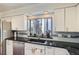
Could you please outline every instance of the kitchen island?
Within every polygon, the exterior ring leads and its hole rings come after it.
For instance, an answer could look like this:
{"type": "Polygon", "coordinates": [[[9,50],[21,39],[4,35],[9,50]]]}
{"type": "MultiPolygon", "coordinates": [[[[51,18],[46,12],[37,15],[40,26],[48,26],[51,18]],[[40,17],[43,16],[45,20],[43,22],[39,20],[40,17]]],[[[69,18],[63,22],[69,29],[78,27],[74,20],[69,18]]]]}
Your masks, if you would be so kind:
{"type": "Polygon", "coordinates": [[[67,49],[63,48],[64,47],[60,47],[53,45],[52,45],[45,43],[49,41],[46,40],[39,40],[35,41],[37,40],[34,41],[33,39],[28,40],[30,39],[24,38],[19,38],[21,37],[17,38],[16,37],[16,41],[13,37],[9,38],[8,38],[5,40],[6,44],[6,55],[69,55],[70,54],[67,49]]]}

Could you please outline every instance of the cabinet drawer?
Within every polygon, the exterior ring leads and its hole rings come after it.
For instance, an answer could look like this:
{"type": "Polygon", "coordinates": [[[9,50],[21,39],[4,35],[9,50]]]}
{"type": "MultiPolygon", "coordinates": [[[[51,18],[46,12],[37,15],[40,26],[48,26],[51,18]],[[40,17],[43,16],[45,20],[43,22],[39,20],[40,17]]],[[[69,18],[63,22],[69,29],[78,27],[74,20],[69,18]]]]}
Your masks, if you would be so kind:
{"type": "Polygon", "coordinates": [[[25,49],[32,49],[33,45],[34,44],[26,43],[25,44],[25,49]]]}
{"type": "Polygon", "coordinates": [[[10,40],[6,40],[6,44],[10,45],[11,44],[14,42],[10,40]]]}
{"type": "Polygon", "coordinates": [[[25,43],[25,47],[26,47],[30,49],[32,47],[36,47],[44,49],[44,46],[35,44],[27,43],[25,43]]]}
{"type": "Polygon", "coordinates": [[[33,48],[31,49],[26,49],[25,51],[25,55],[44,55],[45,53],[43,49],[33,48]]]}

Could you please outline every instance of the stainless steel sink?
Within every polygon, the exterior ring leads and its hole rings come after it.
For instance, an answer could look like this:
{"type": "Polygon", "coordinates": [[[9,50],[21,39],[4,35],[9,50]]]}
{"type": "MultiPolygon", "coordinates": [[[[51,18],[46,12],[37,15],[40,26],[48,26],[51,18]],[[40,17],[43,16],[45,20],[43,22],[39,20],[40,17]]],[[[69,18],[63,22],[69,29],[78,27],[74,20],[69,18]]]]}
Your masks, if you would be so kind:
{"type": "Polygon", "coordinates": [[[32,39],[28,40],[28,42],[40,44],[46,44],[46,40],[42,40],[36,39],[32,39]]]}

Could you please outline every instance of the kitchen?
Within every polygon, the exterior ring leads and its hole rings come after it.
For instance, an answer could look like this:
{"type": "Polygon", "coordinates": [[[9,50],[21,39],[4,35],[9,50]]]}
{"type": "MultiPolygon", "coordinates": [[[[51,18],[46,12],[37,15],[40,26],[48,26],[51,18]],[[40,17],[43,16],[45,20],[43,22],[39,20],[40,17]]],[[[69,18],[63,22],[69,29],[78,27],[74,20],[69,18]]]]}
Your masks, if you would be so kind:
{"type": "Polygon", "coordinates": [[[0,18],[1,23],[0,26],[1,24],[0,30],[1,28],[0,33],[1,31],[0,50],[1,51],[0,54],[3,55],[79,55],[79,45],[78,47],[79,41],[79,22],[78,24],[79,18],[79,4],[77,3],[50,3],[52,4],[47,3],[45,4],[35,3],[31,4],[33,3],[16,4],[18,3],[12,4],[7,4],[3,3],[5,4],[0,4],[0,6],[3,6],[3,9],[1,9],[0,18]]]}

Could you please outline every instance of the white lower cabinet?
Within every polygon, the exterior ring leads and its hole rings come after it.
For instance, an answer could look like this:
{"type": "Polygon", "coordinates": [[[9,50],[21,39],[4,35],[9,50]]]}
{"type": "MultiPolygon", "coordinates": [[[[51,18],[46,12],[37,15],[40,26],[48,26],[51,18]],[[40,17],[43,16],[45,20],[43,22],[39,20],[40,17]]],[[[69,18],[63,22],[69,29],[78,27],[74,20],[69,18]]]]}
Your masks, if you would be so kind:
{"type": "Polygon", "coordinates": [[[69,55],[69,53],[66,49],[62,48],[55,47],[47,46],[40,45],[29,43],[20,43],[16,42],[14,49],[13,48],[13,41],[11,40],[6,40],[6,55],[13,55],[13,51],[16,53],[18,53],[19,56],[20,53],[22,49],[23,51],[21,52],[25,52],[22,54],[29,55],[69,55]],[[20,45],[20,46],[19,47],[19,45],[20,45]],[[20,48],[21,48],[21,49],[20,50],[20,48]]]}
{"type": "Polygon", "coordinates": [[[25,43],[25,55],[69,55],[69,53],[66,49],[62,48],[54,47],[46,46],[33,44],[27,43],[25,43]]]}
{"type": "Polygon", "coordinates": [[[40,45],[33,44],[25,43],[25,55],[44,55],[45,53],[44,46],[40,45]]]}
{"type": "Polygon", "coordinates": [[[13,41],[11,40],[6,40],[6,55],[13,55],[13,41]]]}

